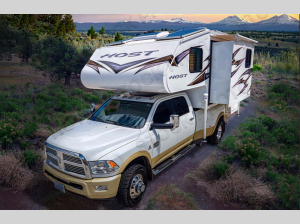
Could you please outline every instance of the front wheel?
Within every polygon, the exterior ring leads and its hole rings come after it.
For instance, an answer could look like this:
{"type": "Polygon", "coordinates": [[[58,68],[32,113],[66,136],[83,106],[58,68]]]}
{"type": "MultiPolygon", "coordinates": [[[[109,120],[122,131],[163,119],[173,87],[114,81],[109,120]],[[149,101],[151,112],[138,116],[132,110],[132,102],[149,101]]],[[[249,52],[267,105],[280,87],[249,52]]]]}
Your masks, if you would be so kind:
{"type": "Polygon", "coordinates": [[[213,144],[219,144],[221,142],[224,130],[224,123],[221,119],[218,123],[216,128],[213,134],[207,138],[208,141],[213,144]]]}
{"type": "Polygon", "coordinates": [[[122,175],[119,186],[117,197],[120,203],[126,206],[133,207],[137,205],[141,200],[142,196],[146,189],[147,179],[147,173],[146,169],[143,165],[139,164],[135,164],[128,168],[122,175]]]}

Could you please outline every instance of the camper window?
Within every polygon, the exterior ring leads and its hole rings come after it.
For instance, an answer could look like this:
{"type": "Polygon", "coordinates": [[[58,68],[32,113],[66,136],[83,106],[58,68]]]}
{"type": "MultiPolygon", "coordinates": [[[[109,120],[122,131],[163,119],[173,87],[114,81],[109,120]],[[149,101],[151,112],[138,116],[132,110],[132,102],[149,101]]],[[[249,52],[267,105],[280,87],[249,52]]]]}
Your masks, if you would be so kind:
{"type": "Polygon", "coordinates": [[[245,68],[249,68],[251,64],[251,60],[252,50],[251,49],[247,49],[246,54],[245,68]]]}
{"type": "Polygon", "coordinates": [[[202,68],[202,62],[203,52],[201,48],[191,48],[190,51],[190,56],[189,67],[190,73],[201,72],[202,68]]]}

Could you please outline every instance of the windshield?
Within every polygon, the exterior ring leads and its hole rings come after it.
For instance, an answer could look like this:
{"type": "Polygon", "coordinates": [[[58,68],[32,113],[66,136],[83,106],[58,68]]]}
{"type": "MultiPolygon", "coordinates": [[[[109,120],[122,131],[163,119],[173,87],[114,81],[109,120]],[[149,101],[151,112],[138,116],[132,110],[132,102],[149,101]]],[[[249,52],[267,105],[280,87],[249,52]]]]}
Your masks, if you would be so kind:
{"type": "Polygon", "coordinates": [[[97,111],[90,119],[96,121],[107,123],[134,128],[142,128],[144,125],[151,108],[153,104],[149,103],[121,100],[117,100],[111,99],[101,106],[97,111]]]}

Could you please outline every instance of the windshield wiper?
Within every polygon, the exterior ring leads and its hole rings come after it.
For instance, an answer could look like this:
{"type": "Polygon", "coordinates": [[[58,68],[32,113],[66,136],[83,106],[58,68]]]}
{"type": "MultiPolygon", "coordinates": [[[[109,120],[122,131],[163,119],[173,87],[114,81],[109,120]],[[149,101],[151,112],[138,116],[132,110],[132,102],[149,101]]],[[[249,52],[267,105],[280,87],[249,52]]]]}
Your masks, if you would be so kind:
{"type": "Polygon", "coordinates": [[[100,121],[105,123],[106,122],[102,119],[97,117],[92,117],[91,120],[96,119],[94,120],[100,121]]]}
{"type": "Polygon", "coordinates": [[[114,124],[121,125],[117,122],[112,120],[107,120],[105,121],[112,122],[114,124]]]}

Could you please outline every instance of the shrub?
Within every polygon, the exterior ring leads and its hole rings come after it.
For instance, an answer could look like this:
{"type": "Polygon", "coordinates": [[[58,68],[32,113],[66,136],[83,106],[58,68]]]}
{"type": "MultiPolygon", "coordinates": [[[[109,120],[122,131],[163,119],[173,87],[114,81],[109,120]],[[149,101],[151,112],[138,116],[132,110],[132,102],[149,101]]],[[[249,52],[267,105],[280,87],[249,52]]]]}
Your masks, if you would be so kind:
{"type": "Polygon", "coordinates": [[[271,203],[275,197],[273,192],[271,190],[266,184],[259,180],[248,175],[244,170],[231,166],[226,173],[226,178],[221,179],[214,183],[207,189],[211,196],[216,199],[225,202],[239,202],[248,204],[255,207],[261,207],[271,203]]]}
{"type": "Polygon", "coordinates": [[[24,163],[29,167],[30,167],[34,166],[37,162],[38,158],[38,155],[32,150],[27,150],[23,152],[24,159],[24,163]]]}
{"type": "Polygon", "coordinates": [[[110,96],[109,93],[105,92],[103,92],[102,97],[103,100],[107,100],[110,96]]]}
{"type": "Polygon", "coordinates": [[[0,184],[1,184],[5,186],[11,187],[14,189],[24,189],[30,187],[32,183],[34,176],[34,174],[28,168],[23,166],[23,160],[21,156],[17,154],[11,153],[8,153],[0,155],[0,184]]]}
{"type": "Polygon", "coordinates": [[[254,73],[258,71],[261,71],[262,70],[262,66],[260,66],[256,64],[254,64],[253,67],[253,71],[254,73]]]}
{"type": "Polygon", "coordinates": [[[219,161],[221,162],[218,162],[214,164],[213,165],[214,172],[218,179],[224,176],[225,176],[226,171],[229,165],[225,162],[223,161],[219,161]]]}
{"type": "Polygon", "coordinates": [[[1,144],[3,148],[7,148],[8,146],[12,146],[14,140],[15,140],[20,136],[22,135],[22,127],[20,126],[18,126],[18,122],[9,118],[7,118],[0,121],[0,146],[1,144]]]}

